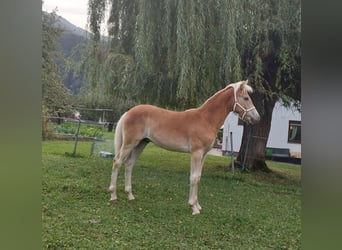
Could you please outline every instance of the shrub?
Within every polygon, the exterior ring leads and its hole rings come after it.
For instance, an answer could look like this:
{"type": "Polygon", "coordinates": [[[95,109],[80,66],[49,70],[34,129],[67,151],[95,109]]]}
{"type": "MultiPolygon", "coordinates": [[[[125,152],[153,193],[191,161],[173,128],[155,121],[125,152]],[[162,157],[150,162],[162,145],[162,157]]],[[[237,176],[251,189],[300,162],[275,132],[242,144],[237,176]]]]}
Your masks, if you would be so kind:
{"type": "MultiPolygon", "coordinates": [[[[81,123],[80,127],[79,136],[92,137],[102,137],[104,134],[103,129],[101,126],[95,125],[83,124],[81,123]]],[[[55,126],[55,131],[56,133],[69,134],[76,134],[76,132],[78,124],[76,123],[66,122],[62,122],[64,123],[55,126]]]]}

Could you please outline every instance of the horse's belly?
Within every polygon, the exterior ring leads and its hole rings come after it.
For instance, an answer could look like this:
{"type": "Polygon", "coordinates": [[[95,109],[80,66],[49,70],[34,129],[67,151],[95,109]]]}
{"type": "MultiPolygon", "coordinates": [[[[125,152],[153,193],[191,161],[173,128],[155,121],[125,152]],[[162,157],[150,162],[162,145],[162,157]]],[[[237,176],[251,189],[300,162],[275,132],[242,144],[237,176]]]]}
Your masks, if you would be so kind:
{"type": "Polygon", "coordinates": [[[154,137],[150,137],[152,138],[149,138],[154,144],[162,148],[173,151],[185,152],[189,152],[190,151],[190,147],[188,142],[186,140],[182,139],[173,138],[163,139],[163,140],[159,138],[154,137]]]}

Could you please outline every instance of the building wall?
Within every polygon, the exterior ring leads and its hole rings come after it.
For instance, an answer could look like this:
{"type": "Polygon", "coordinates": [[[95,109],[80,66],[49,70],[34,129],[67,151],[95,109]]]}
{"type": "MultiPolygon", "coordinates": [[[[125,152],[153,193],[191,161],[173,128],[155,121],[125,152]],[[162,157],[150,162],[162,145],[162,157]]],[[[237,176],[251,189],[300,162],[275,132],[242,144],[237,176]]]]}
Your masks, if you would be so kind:
{"type": "Polygon", "coordinates": [[[288,128],[290,120],[301,121],[301,114],[293,108],[286,108],[277,102],[275,106],[273,111],[271,127],[270,134],[269,139],[268,137],[267,147],[280,148],[289,148],[292,155],[293,154],[299,154],[301,151],[301,144],[293,143],[288,143],[288,128]]]}
{"type": "Polygon", "coordinates": [[[230,132],[232,132],[233,142],[233,150],[234,152],[238,152],[240,148],[243,130],[243,126],[239,125],[238,124],[238,116],[234,114],[231,112],[227,117],[225,120],[223,130],[222,147],[222,151],[231,151],[231,145],[230,132]]]}
{"type": "MultiPolygon", "coordinates": [[[[293,108],[286,108],[278,102],[275,105],[273,112],[270,132],[267,144],[267,147],[278,148],[289,148],[291,154],[300,157],[301,151],[301,144],[292,143],[288,143],[288,129],[290,120],[301,121],[301,115],[298,111],[293,108]]],[[[232,113],[230,113],[227,117],[224,123],[222,143],[222,151],[231,151],[230,132],[232,132],[233,138],[233,148],[234,152],[238,152],[240,148],[243,130],[243,126],[238,124],[238,116],[232,113]]]]}

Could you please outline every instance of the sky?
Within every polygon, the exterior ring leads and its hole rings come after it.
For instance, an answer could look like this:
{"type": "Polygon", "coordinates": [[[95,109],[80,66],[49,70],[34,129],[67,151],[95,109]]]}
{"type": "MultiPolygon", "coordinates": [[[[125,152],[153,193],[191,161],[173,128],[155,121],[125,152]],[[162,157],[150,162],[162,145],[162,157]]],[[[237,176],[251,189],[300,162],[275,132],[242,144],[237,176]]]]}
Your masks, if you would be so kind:
{"type": "Polygon", "coordinates": [[[57,15],[61,16],[66,19],[73,24],[81,28],[86,29],[87,21],[87,8],[88,0],[43,0],[42,10],[49,12],[52,12],[57,6],[57,15]]]}

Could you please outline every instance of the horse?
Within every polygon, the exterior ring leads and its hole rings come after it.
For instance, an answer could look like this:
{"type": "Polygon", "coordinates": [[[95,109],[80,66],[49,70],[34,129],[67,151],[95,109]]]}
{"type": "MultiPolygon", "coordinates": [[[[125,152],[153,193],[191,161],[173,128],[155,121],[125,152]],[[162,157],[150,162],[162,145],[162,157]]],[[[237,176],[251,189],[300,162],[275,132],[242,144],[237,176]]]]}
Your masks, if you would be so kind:
{"type": "Polygon", "coordinates": [[[122,115],[117,124],[114,137],[116,155],[113,160],[113,165],[109,190],[111,193],[110,202],[114,203],[117,201],[116,186],[118,172],[121,165],[125,163],[125,190],[129,200],[134,200],[135,198],[132,192],[131,178],[133,166],[135,162],[147,144],[151,142],[160,147],[168,150],[182,152],[187,152],[191,154],[189,204],[192,209],[192,215],[199,214],[202,208],[198,201],[198,185],[200,181],[202,169],[205,157],[208,152],[212,147],[215,141],[217,133],[227,116],[231,111],[235,113],[245,122],[249,124],[255,124],[260,120],[260,116],[255,107],[249,95],[253,90],[247,80],[230,84],[216,93],[203,103],[200,107],[179,112],[160,108],[155,106],[145,104],[135,106],[122,115]]]}

